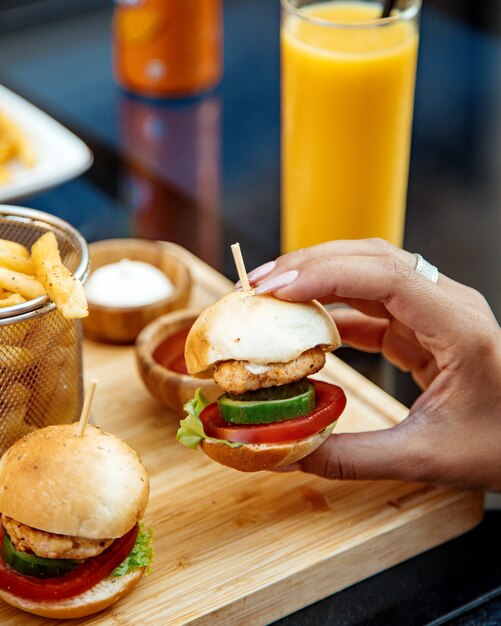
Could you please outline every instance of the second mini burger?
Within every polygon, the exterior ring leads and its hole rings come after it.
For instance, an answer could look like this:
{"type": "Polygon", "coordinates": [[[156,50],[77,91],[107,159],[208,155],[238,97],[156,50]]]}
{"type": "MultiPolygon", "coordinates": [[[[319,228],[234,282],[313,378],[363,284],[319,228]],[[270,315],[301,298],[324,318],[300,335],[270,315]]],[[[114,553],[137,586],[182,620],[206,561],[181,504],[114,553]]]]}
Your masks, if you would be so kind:
{"type": "Polygon", "coordinates": [[[83,617],[102,610],[130,592],[148,568],[152,560],[151,532],[140,525],[149,497],[149,482],[146,470],[135,451],[120,439],[89,424],[83,436],[78,435],[78,423],[50,426],[33,432],[21,439],[5,452],[0,462],[0,597],[11,605],[41,616],[64,619],[83,617]]]}
{"type": "Polygon", "coordinates": [[[188,334],[185,349],[186,366],[189,374],[206,378],[212,376],[223,392],[216,402],[209,404],[200,392],[185,407],[189,417],[181,421],[177,440],[192,449],[200,445],[204,452],[215,461],[241,471],[255,471],[283,466],[299,460],[321,445],[331,433],[346,404],[345,394],[338,386],[307,378],[325,366],[325,354],[341,346],[339,334],[332,319],[322,305],[315,301],[296,303],[279,300],[269,295],[258,295],[245,291],[236,291],[229,294],[201,313],[188,334]]]}

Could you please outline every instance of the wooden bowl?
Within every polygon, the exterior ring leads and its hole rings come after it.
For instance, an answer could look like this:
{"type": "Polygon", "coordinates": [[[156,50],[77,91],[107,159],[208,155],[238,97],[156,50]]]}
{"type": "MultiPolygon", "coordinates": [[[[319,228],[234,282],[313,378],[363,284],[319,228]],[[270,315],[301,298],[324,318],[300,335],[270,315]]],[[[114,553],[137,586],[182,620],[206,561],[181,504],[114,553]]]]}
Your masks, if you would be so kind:
{"type": "Polygon", "coordinates": [[[192,283],[190,273],[186,265],[166,249],[162,242],[137,239],[114,239],[98,241],[89,245],[91,271],[104,265],[126,259],[145,262],[155,266],[165,273],[176,289],[172,295],[157,302],[140,306],[123,307],[105,306],[89,302],[89,316],[83,319],[83,328],[85,336],[98,341],[113,343],[133,343],[141,330],[152,321],[164,314],[185,307],[189,299],[192,283]]]}
{"type": "Polygon", "coordinates": [[[180,364],[180,359],[184,365],[184,347],[186,335],[197,317],[200,311],[192,309],[169,313],[150,323],[139,335],[136,342],[136,362],[141,377],[147,388],[161,403],[179,414],[183,413],[183,405],[194,396],[196,389],[200,388],[204,395],[213,402],[222,392],[213,380],[196,378],[172,369],[180,364]],[[159,360],[165,361],[165,365],[160,365],[159,360]]]}

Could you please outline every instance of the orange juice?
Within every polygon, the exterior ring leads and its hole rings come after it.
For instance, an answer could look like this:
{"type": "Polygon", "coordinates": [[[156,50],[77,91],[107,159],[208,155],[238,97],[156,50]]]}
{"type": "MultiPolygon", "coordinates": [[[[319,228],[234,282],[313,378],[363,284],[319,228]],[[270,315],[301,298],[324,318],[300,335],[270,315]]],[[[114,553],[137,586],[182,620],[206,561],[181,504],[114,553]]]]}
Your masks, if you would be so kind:
{"type": "Polygon", "coordinates": [[[418,1],[410,19],[404,19],[413,7],[384,20],[380,19],[381,6],[375,3],[358,1],[346,2],[329,1],[310,4],[297,10],[287,10],[288,0],[283,0],[282,47],[282,247],[284,252],[332,239],[346,239],[379,236],[401,246],[403,238],[415,77],[418,43],[418,1]]]}

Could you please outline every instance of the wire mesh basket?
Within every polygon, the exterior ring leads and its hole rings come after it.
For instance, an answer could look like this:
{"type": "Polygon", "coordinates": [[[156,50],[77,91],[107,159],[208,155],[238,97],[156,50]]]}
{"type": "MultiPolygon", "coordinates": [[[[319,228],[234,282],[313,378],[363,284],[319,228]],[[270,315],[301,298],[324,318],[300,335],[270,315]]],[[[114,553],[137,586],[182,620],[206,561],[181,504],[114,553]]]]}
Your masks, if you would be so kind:
{"type": "MultiPolygon", "coordinates": [[[[78,419],[82,407],[83,391],[82,362],[82,333],[80,320],[66,320],[45,295],[18,305],[0,308],[0,455],[15,441],[32,430],[52,424],[68,423],[78,419]]],[[[0,204],[0,239],[6,239],[23,244],[29,249],[34,242],[47,231],[52,231],[56,237],[63,262],[76,278],[84,282],[90,269],[86,242],[77,230],[64,221],[43,212],[0,204]]]]}

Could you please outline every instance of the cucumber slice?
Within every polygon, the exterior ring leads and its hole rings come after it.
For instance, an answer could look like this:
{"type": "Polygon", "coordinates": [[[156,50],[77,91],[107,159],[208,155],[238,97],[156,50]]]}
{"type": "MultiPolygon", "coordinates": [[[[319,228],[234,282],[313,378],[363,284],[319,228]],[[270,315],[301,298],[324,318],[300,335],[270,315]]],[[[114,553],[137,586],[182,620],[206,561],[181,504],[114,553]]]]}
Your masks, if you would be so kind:
{"type": "Polygon", "coordinates": [[[227,394],[220,396],[217,401],[220,413],[224,420],[231,423],[246,424],[259,424],[276,422],[291,419],[305,415],[310,412],[315,408],[315,393],[314,386],[309,382],[305,391],[293,397],[275,400],[261,400],[247,401],[237,400],[227,394]]]}
{"type": "Polygon", "coordinates": [[[50,578],[63,576],[80,565],[81,561],[70,559],[51,559],[40,557],[36,555],[16,550],[9,537],[4,535],[1,554],[4,562],[17,572],[39,578],[50,578]]]}
{"type": "Polygon", "coordinates": [[[267,401],[287,399],[302,394],[307,391],[310,384],[307,379],[301,379],[301,380],[283,385],[263,388],[238,394],[227,394],[230,399],[235,401],[267,401]]]}

